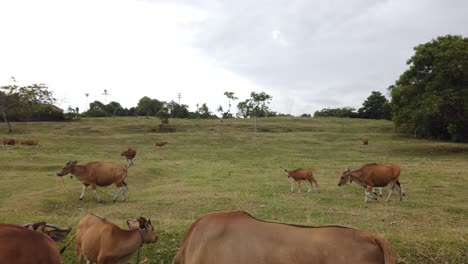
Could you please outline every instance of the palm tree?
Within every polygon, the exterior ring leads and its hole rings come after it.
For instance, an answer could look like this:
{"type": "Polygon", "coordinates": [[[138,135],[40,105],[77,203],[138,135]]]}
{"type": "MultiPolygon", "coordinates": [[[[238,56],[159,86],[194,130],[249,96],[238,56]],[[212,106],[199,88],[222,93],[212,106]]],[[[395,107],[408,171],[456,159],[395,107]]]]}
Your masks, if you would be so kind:
{"type": "Polygon", "coordinates": [[[103,94],[105,98],[104,103],[105,104],[107,104],[106,99],[107,101],[107,96],[111,95],[110,94],[110,92],[106,89],[104,89],[104,93],[103,94]]]}

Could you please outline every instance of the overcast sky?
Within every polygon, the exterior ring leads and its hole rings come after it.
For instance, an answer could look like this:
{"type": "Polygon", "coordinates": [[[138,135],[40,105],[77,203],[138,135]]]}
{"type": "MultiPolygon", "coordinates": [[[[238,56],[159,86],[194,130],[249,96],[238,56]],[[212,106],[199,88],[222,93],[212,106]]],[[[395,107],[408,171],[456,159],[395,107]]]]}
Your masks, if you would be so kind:
{"type": "Polygon", "coordinates": [[[197,103],[207,103],[213,113],[219,105],[227,108],[227,100],[222,93],[232,91],[242,100],[248,98],[251,91],[264,91],[273,96],[271,106],[274,111],[297,115],[308,113],[327,107],[359,107],[374,89],[388,96],[387,89],[407,67],[406,62],[414,52],[413,47],[441,35],[452,34],[468,36],[468,1],[460,0],[390,0],[386,1],[366,0],[288,0],[282,1],[228,0],[224,1],[156,0],[139,1],[121,0],[83,0],[77,1],[55,0],[1,0],[0,5],[0,85],[11,84],[10,77],[14,76],[20,85],[43,82],[55,93],[59,106],[66,109],[70,106],[87,109],[85,93],[90,93],[89,101],[117,101],[125,107],[136,106],[141,97],[146,96],[166,101],[178,101],[177,94],[182,93],[181,103],[188,104],[193,112],[197,103]],[[103,95],[104,88],[111,92],[105,100],[103,95]]]}

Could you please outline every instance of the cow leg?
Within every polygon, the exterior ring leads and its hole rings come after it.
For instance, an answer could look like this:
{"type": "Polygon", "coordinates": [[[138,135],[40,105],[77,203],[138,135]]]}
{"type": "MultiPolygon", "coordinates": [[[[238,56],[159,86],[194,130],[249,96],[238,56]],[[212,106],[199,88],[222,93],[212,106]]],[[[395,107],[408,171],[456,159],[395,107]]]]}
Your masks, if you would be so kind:
{"type": "Polygon", "coordinates": [[[127,187],[126,183],[122,183],[124,184],[123,187],[123,192],[121,201],[123,201],[121,202],[125,201],[128,193],[128,185],[127,187]]]}
{"type": "Polygon", "coordinates": [[[396,182],[399,187],[401,188],[402,195],[405,196],[405,193],[402,186],[398,180],[396,181],[398,182],[396,182]]]}
{"type": "Polygon", "coordinates": [[[113,198],[113,200],[115,203],[119,195],[123,188],[124,190],[124,187],[123,186],[119,186],[121,187],[118,187],[118,191],[117,192],[113,198]]]}
{"type": "Polygon", "coordinates": [[[402,201],[403,198],[402,193],[402,189],[400,185],[396,184],[397,189],[400,197],[400,201],[402,201]]]}
{"type": "Polygon", "coordinates": [[[395,187],[395,183],[392,183],[392,185],[389,191],[389,194],[386,200],[387,204],[392,194],[395,187]]]}
{"type": "Polygon", "coordinates": [[[95,196],[98,202],[98,203],[102,203],[100,202],[102,201],[96,190],[96,185],[91,185],[92,189],[93,189],[93,193],[95,196]]]}
{"type": "Polygon", "coordinates": [[[381,198],[383,196],[382,191],[382,187],[379,187],[379,194],[381,198]]]}
{"type": "Polygon", "coordinates": [[[85,194],[86,188],[87,190],[88,185],[85,185],[83,184],[82,192],[80,196],[79,200],[82,200],[85,194]]]}
{"type": "Polygon", "coordinates": [[[299,180],[298,183],[298,193],[302,192],[301,191],[300,184],[301,184],[301,180],[299,180]]]}
{"type": "Polygon", "coordinates": [[[365,190],[365,203],[369,202],[368,201],[368,197],[369,197],[371,192],[372,192],[373,187],[371,186],[367,186],[367,188],[365,190]]]}
{"type": "Polygon", "coordinates": [[[290,191],[291,190],[292,193],[294,189],[295,180],[294,182],[293,180],[291,187],[290,191]]]}
{"type": "Polygon", "coordinates": [[[310,180],[308,180],[310,185],[308,192],[311,192],[312,186],[312,180],[308,179],[310,180]]]}

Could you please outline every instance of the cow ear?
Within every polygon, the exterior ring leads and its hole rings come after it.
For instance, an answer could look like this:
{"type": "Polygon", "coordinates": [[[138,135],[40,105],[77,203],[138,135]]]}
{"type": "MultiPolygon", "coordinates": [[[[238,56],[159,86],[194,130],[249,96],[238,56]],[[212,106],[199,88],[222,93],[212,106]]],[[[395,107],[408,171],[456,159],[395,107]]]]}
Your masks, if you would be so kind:
{"type": "Polygon", "coordinates": [[[130,230],[138,229],[140,225],[138,221],[136,220],[127,220],[127,224],[130,230]]]}
{"type": "Polygon", "coordinates": [[[73,165],[76,165],[77,164],[77,160],[74,160],[73,163],[73,165]]]}
{"type": "Polygon", "coordinates": [[[286,172],[288,172],[288,170],[286,169],[283,170],[286,172]]]}

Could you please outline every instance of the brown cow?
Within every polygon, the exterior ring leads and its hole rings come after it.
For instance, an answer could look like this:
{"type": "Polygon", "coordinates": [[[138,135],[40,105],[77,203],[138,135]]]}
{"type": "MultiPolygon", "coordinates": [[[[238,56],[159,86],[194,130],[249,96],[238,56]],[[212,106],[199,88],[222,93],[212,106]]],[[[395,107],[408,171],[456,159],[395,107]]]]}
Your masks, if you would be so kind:
{"type": "Polygon", "coordinates": [[[386,200],[388,202],[392,194],[394,188],[397,187],[400,197],[400,201],[402,200],[402,196],[405,195],[402,187],[399,181],[400,172],[400,168],[398,165],[390,163],[384,163],[380,164],[374,163],[370,163],[363,165],[360,169],[352,170],[348,169],[344,170],[340,177],[338,185],[339,187],[349,181],[350,182],[355,182],[360,185],[366,188],[365,193],[365,203],[367,203],[371,192],[374,187],[384,187],[391,183],[389,194],[386,200]]]}
{"type": "Polygon", "coordinates": [[[395,263],[395,255],[390,244],[384,239],[379,236],[369,232],[338,226],[326,226],[318,227],[302,226],[262,221],[255,218],[246,212],[238,211],[228,211],[224,212],[213,212],[201,217],[192,224],[186,233],[172,264],[213,264],[217,263],[230,264],[284,264],[295,263],[299,264],[312,263],[358,263],[362,264],[371,263],[395,263]]]}
{"type": "Polygon", "coordinates": [[[368,146],[368,142],[369,144],[368,139],[362,139],[361,141],[361,145],[362,149],[364,146],[368,146]]]}
{"type": "Polygon", "coordinates": [[[168,142],[162,141],[156,141],[154,145],[156,146],[154,147],[161,147],[161,148],[165,146],[167,143],[168,145],[168,142]]]}
{"type": "Polygon", "coordinates": [[[318,184],[315,178],[314,178],[312,170],[308,169],[297,169],[290,171],[289,171],[285,169],[285,172],[287,172],[288,178],[293,178],[294,180],[292,183],[291,188],[291,192],[293,192],[294,186],[295,183],[298,182],[298,191],[300,194],[300,184],[302,180],[306,180],[309,181],[310,186],[308,192],[310,192],[312,188],[312,182],[315,184],[318,189],[318,184]]]}
{"type": "Polygon", "coordinates": [[[58,238],[63,239],[71,231],[68,229],[61,229],[60,234],[54,230],[44,232],[38,232],[26,227],[10,224],[4,224],[0,223],[0,263],[17,264],[28,264],[32,263],[39,264],[61,264],[61,258],[56,243],[52,238],[58,238]],[[66,233],[61,232],[64,230],[66,233]]]}
{"type": "Polygon", "coordinates": [[[114,203],[116,201],[121,191],[123,192],[121,201],[125,201],[128,192],[128,188],[125,179],[127,176],[127,168],[117,164],[97,161],[87,163],[83,165],[76,165],[78,161],[68,161],[59,173],[57,173],[57,176],[63,176],[70,173],[78,178],[82,182],[83,186],[82,192],[79,199],[82,200],[85,194],[86,188],[91,185],[93,192],[100,204],[101,200],[96,191],[96,186],[108,186],[114,183],[119,188],[113,199],[114,203]]]}
{"type": "Polygon", "coordinates": [[[37,149],[38,143],[38,141],[34,139],[27,139],[29,140],[25,140],[21,142],[22,145],[31,146],[35,146],[37,149]]]}
{"type": "Polygon", "coordinates": [[[5,150],[6,146],[11,146],[9,147],[14,148],[14,146],[16,143],[15,139],[11,138],[6,138],[4,137],[2,141],[3,145],[2,145],[5,150]]]}
{"type": "Polygon", "coordinates": [[[122,152],[121,155],[121,156],[125,156],[127,160],[128,167],[129,167],[134,164],[133,161],[133,160],[137,153],[135,148],[129,147],[127,150],[122,152]]]}
{"type": "Polygon", "coordinates": [[[158,238],[150,221],[142,217],[136,220],[127,220],[130,230],[125,230],[105,219],[92,214],[87,214],[79,222],[76,235],[76,252],[77,263],[81,263],[84,257],[89,261],[99,263],[126,263],[139,248],[145,243],[152,243],[156,242],[158,238]]]}

